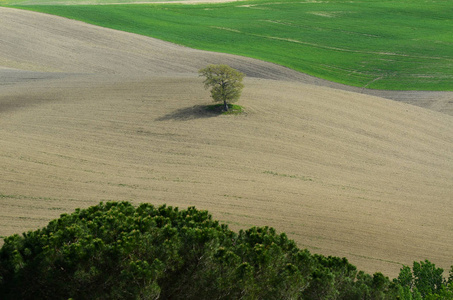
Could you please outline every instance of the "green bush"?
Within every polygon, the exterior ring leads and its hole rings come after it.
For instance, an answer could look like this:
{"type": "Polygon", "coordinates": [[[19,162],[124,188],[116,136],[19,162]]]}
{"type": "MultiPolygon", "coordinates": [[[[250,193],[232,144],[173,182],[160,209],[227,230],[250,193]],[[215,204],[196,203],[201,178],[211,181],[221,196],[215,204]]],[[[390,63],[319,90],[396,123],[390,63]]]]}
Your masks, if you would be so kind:
{"type": "Polygon", "coordinates": [[[450,275],[448,281],[443,278],[443,268],[436,268],[435,265],[427,260],[419,262],[414,262],[412,270],[408,266],[404,266],[401,268],[399,276],[393,281],[399,286],[400,292],[400,299],[408,300],[423,299],[444,299],[449,300],[453,299],[453,265],[450,271],[450,275]]]}
{"type": "Polygon", "coordinates": [[[155,207],[146,203],[136,207],[127,202],[108,202],[69,214],[65,214],[42,229],[8,237],[0,251],[0,299],[237,299],[395,299],[398,295],[402,299],[416,299],[417,295],[433,299],[452,299],[453,283],[442,278],[440,271],[427,261],[414,266],[414,274],[404,266],[399,277],[392,282],[381,274],[369,275],[359,271],[344,258],[313,255],[307,250],[299,250],[294,241],[268,227],[255,227],[235,233],[214,219],[206,212],[191,207],[186,210],[165,206],[155,207]]]}

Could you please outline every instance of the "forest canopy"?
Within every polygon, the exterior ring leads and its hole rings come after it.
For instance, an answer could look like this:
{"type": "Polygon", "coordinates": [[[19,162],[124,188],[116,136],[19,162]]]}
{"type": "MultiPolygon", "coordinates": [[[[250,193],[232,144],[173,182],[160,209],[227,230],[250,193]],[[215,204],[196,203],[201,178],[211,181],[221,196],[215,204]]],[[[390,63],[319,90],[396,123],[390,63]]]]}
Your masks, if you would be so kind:
{"type": "Polygon", "coordinates": [[[414,263],[413,267],[403,266],[398,278],[391,280],[380,273],[370,275],[358,270],[344,258],[312,254],[307,250],[302,250],[283,233],[279,234],[271,227],[256,227],[235,232],[212,218],[208,212],[191,207],[184,210],[164,205],[157,207],[146,203],[136,207],[127,202],[102,203],[86,209],[77,209],[73,214],[64,214],[58,219],[51,221],[45,228],[5,238],[4,244],[0,251],[0,299],[235,299],[449,299],[453,299],[453,267],[448,278],[443,278],[443,270],[428,261],[414,263]]]}

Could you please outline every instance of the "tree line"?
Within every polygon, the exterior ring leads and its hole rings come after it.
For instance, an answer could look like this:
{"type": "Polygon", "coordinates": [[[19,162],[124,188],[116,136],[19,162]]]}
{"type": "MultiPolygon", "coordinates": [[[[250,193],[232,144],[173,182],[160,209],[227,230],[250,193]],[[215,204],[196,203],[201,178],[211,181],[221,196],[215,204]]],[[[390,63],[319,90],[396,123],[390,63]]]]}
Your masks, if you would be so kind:
{"type": "Polygon", "coordinates": [[[0,251],[0,299],[245,299],[453,299],[453,265],[448,278],[443,278],[443,270],[428,261],[414,262],[413,267],[403,266],[398,277],[392,280],[380,273],[370,275],[358,270],[344,258],[314,254],[305,249],[301,249],[283,233],[279,234],[271,227],[256,227],[235,232],[212,218],[208,212],[191,207],[185,210],[165,205],[158,207],[148,204],[135,207],[128,202],[103,202],[87,209],[77,209],[71,214],[64,214],[41,229],[7,237],[0,251]]]}

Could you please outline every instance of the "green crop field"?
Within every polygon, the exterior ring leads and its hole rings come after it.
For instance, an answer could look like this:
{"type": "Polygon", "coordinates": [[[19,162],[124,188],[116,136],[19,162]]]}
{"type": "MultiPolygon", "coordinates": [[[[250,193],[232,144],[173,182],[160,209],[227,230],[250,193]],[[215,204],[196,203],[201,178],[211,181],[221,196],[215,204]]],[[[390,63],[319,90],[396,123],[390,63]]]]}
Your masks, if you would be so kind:
{"type": "Polygon", "coordinates": [[[139,4],[103,5],[20,5],[20,2],[4,1],[0,4],[7,5],[63,16],[102,26],[149,36],[199,49],[242,55],[276,63],[318,77],[354,86],[376,89],[407,90],[453,90],[453,1],[396,0],[384,1],[314,1],[294,0],[280,1],[258,0],[241,2],[190,5],[184,4],[139,4]]]}

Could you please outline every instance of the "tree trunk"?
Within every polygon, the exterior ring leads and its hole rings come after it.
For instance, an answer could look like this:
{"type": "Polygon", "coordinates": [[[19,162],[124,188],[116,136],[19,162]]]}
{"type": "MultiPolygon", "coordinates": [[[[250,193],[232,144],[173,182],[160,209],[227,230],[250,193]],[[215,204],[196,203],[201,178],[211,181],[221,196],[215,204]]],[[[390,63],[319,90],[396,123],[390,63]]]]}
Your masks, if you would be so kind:
{"type": "Polygon", "coordinates": [[[226,113],[228,110],[228,105],[225,99],[224,101],[224,109],[223,109],[226,113]]]}

